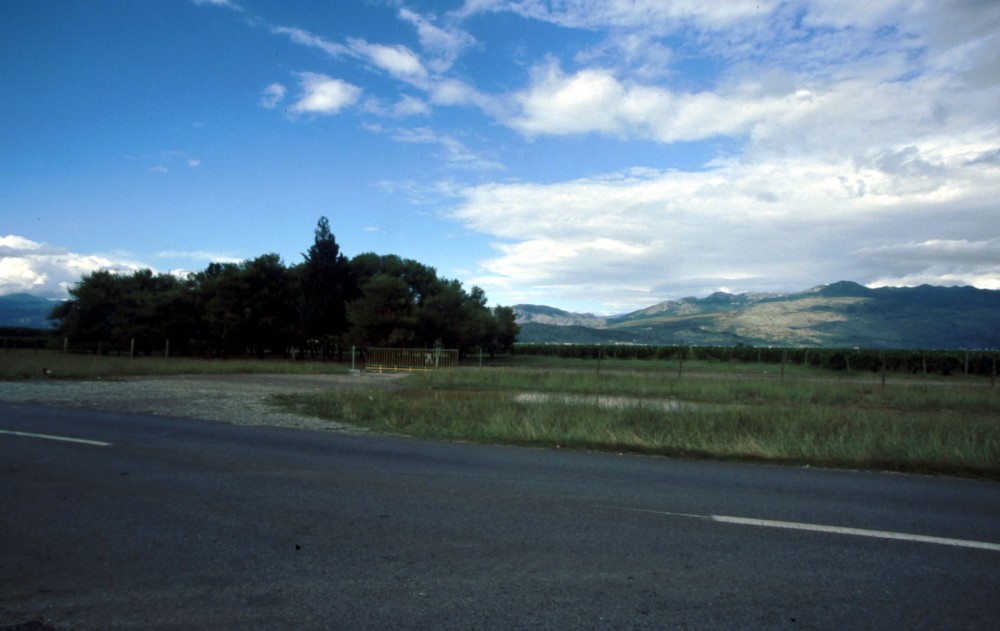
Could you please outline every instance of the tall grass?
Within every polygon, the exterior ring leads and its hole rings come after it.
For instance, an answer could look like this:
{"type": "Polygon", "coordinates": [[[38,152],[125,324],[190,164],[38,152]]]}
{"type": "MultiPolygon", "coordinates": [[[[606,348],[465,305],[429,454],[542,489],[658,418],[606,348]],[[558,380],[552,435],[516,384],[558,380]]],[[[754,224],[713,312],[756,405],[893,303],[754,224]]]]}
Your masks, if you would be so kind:
{"type": "Polygon", "coordinates": [[[283,398],[280,403],[316,415],[384,431],[424,437],[638,453],[974,476],[1000,479],[1000,393],[978,386],[887,385],[815,380],[793,381],[753,378],[678,378],[663,374],[601,375],[529,370],[523,371],[454,371],[410,376],[400,392],[336,391],[283,398]],[[528,399],[517,396],[525,391],[558,395],[528,399]],[[586,395],[613,395],[620,398],[612,403],[586,395]]]}

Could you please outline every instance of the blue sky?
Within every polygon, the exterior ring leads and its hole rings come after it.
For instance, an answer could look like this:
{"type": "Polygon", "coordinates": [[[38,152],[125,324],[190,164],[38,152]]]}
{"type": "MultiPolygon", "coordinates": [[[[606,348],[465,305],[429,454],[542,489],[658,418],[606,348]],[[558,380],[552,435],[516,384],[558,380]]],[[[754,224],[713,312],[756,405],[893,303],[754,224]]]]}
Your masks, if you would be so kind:
{"type": "Polygon", "coordinates": [[[0,2],[0,54],[5,95],[0,105],[0,291],[59,297],[83,274],[98,269],[198,272],[212,261],[238,261],[276,251],[288,265],[301,261],[320,216],[327,216],[344,253],[398,254],[435,267],[440,275],[483,287],[493,304],[535,303],[598,313],[620,313],[667,300],[719,291],[793,291],[840,280],[882,285],[965,284],[1000,290],[1000,4],[989,1],[831,0],[519,0],[284,2],[257,0],[72,1],[0,2]]]}

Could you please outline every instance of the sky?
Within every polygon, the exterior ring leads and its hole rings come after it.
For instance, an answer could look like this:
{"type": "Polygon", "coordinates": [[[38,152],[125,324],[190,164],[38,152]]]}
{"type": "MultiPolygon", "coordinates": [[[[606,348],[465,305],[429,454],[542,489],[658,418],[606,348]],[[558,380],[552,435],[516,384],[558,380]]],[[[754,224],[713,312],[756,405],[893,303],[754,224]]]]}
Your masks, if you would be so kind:
{"type": "Polygon", "coordinates": [[[95,3],[43,0],[4,0],[0,7],[0,295],[21,292],[62,299],[82,275],[101,269],[182,273],[277,252],[287,266],[302,262],[319,218],[325,215],[344,254],[395,254],[434,267],[440,276],[483,288],[492,304],[544,304],[572,311],[613,314],[710,292],[791,292],[846,279],[870,286],[965,285],[1000,290],[1000,4],[993,0],[333,0],[106,0],[95,3]]]}

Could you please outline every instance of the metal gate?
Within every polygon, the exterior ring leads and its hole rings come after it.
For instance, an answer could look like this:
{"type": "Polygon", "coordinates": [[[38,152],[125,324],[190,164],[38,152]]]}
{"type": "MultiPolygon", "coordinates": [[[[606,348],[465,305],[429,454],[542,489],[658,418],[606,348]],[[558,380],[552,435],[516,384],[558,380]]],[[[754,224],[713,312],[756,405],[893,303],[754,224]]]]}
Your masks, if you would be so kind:
{"type": "Polygon", "coordinates": [[[367,348],[366,353],[366,370],[370,372],[416,371],[454,368],[458,366],[458,350],[438,348],[426,349],[404,348],[367,348]]]}

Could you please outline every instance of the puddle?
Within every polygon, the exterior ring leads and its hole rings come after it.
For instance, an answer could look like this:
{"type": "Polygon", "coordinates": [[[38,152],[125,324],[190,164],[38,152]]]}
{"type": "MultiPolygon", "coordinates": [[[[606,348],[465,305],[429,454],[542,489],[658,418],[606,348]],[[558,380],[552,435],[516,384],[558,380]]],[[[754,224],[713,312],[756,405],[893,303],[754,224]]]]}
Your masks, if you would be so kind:
{"type": "Polygon", "coordinates": [[[621,409],[636,406],[643,406],[659,408],[665,411],[676,411],[691,406],[683,402],[672,399],[646,399],[627,397],[600,395],[586,395],[532,392],[524,392],[515,396],[515,401],[529,403],[544,403],[551,402],[598,406],[604,408],[621,409]]]}
{"type": "MultiPolygon", "coordinates": [[[[675,411],[692,408],[695,404],[672,399],[653,399],[605,395],[586,395],[566,393],[529,392],[516,393],[513,398],[517,403],[557,403],[592,406],[613,409],[624,409],[630,407],[643,406],[668,411],[675,411]]],[[[409,399],[426,399],[446,401],[460,401],[504,398],[510,394],[493,391],[460,390],[402,390],[396,394],[409,399]]]]}

